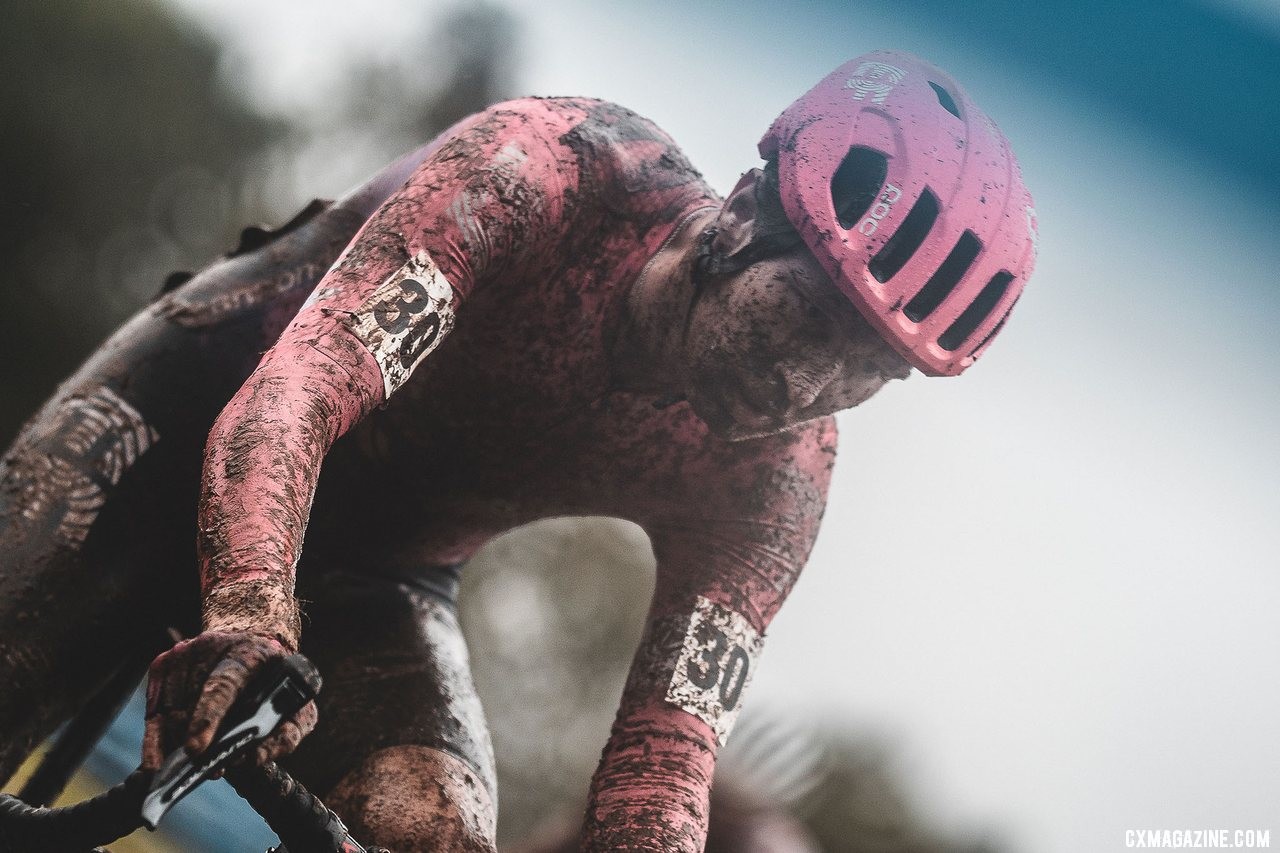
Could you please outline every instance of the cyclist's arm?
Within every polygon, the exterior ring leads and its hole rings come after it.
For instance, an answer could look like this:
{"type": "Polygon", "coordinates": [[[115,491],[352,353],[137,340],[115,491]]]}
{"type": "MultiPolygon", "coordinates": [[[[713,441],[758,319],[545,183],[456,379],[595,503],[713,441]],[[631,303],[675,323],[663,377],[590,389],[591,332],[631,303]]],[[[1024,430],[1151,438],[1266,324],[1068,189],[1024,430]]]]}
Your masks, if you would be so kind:
{"type": "Polygon", "coordinates": [[[717,750],[724,743],[740,708],[768,626],[797,579],[812,546],[823,511],[835,445],[834,420],[808,426],[793,442],[781,439],[765,457],[737,453],[729,471],[711,467],[701,475],[709,482],[686,512],[645,523],[658,564],[654,599],[611,735],[592,783],[586,830],[587,850],[701,851],[705,840],[708,801],[717,750]]]}
{"type": "Polygon", "coordinates": [[[391,395],[448,332],[455,313],[472,288],[530,258],[553,251],[564,218],[563,200],[576,181],[576,159],[556,141],[568,126],[563,114],[534,101],[495,106],[458,126],[366,224],[214,424],[206,449],[198,532],[206,629],[270,634],[289,648],[296,648],[299,628],[293,593],[294,571],[322,460],[335,440],[391,395]]]}

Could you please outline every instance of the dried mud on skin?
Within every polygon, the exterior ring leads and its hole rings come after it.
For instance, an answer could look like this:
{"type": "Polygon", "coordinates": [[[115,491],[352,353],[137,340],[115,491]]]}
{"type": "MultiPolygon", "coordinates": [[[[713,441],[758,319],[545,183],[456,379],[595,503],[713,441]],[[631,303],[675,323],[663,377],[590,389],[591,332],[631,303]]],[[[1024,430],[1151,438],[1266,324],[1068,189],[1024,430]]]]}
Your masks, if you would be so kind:
{"type": "Polygon", "coordinates": [[[372,755],[353,775],[339,784],[325,801],[347,817],[356,836],[370,839],[399,853],[454,851],[461,853],[491,853],[495,852],[496,812],[488,791],[471,769],[453,756],[421,745],[389,748],[372,755]]]}
{"type": "Polygon", "coordinates": [[[254,632],[270,636],[291,652],[298,650],[301,631],[301,615],[299,606],[292,593],[281,591],[276,584],[253,581],[242,581],[216,587],[205,596],[203,624],[205,630],[254,632]]]}

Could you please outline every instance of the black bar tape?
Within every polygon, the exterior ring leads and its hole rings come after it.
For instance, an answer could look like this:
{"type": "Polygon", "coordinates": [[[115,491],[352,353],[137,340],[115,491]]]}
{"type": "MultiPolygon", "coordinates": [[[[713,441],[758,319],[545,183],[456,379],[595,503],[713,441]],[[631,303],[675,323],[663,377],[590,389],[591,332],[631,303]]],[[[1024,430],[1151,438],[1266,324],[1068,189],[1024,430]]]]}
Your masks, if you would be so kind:
{"type": "Polygon", "coordinates": [[[342,821],[317,798],[273,761],[259,767],[240,766],[228,769],[226,777],[233,787],[264,819],[290,853],[347,853],[354,850],[365,850],[354,842],[342,821]]]}
{"type": "Polygon", "coordinates": [[[152,774],[148,771],[136,770],[120,784],[90,799],[74,805],[60,808],[33,807],[12,795],[0,794],[0,853],[82,853],[91,848],[111,842],[132,832],[142,825],[140,813],[152,774]]]}

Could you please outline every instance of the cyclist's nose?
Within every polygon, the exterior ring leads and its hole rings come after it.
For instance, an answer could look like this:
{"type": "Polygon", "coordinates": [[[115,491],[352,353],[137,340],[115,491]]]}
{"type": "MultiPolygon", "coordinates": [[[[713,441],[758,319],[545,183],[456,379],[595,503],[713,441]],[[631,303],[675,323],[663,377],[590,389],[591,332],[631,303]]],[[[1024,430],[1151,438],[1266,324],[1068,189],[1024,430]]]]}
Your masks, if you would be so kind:
{"type": "Polygon", "coordinates": [[[780,365],[776,374],[776,382],[781,400],[780,410],[786,412],[798,412],[811,406],[823,393],[839,374],[839,367],[836,363],[820,367],[809,365],[780,365]]]}

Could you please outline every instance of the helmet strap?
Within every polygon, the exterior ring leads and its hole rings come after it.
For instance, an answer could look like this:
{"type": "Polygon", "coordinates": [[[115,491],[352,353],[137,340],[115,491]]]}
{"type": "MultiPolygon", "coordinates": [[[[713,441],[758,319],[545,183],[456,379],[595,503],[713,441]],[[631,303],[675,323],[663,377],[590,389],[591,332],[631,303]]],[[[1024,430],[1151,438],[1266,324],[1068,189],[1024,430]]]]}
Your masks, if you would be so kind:
{"type": "Polygon", "coordinates": [[[692,266],[691,277],[696,291],[700,291],[720,274],[720,268],[722,264],[722,256],[715,253],[713,247],[715,239],[718,234],[718,228],[713,224],[704,229],[699,236],[692,266]]]}

